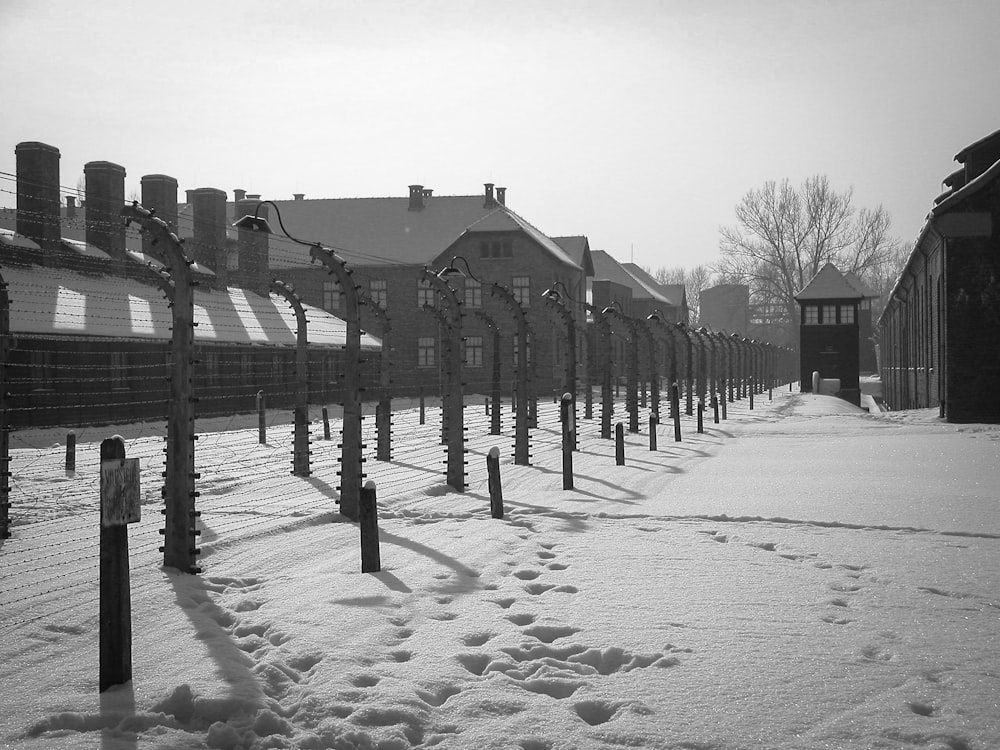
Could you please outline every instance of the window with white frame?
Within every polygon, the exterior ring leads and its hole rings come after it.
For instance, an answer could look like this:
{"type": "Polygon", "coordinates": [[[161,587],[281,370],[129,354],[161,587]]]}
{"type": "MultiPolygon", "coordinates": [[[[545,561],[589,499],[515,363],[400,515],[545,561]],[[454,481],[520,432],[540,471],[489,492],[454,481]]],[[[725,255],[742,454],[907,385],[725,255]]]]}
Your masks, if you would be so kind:
{"type": "Polygon", "coordinates": [[[241,353],[239,358],[240,360],[240,376],[242,385],[251,385],[253,381],[253,361],[251,355],[248,353],[241,353]]]}
{"type": "Polygon", "coordinates": [[[466,280],[465,284],[464,299],[465,306],[471,308],[482,308],[482,283],[470,278],[466,280]]]}
{"type": "Polygon", "coordinates": [[[493,240],[481,240],[479,244],[479,250],[480,258],[484,259],[497,258],[512,258],[512,239],[495,239],[493,240]]]}
{"type": "Polygon", "coordinates": [[[837,322],[837,305],[829,304],[822,305],[821,320],[821,324],[826,325],[835,325],[837,322]]]}
{"type": "Polygon", "coordinates": [[[203,364],[206,382],[208,385],[215,386],[219,384],[219,356],[217,351],[205,351],[203,357],[203,364]]]}
{"type": "Polygon", "coordinates": [[[127,372],[127,354],[122,351],[115,351],[110,353],[111,381],[111,385],[112,389],[124,389],[128,387],[127,372]]]}
{"type": "Polygon", "coordinates": [[[854,305],[848,304],[846,305],[840,305],[839,311],[840,313],[840,324],[851,324],[855,323],[855,310],[854,305]]]}
{"type": "Polygon", "coordinates": [[[417,307],[422,309],[425,305],[433,307],[436,301],[435,291],[429,279],[421,278],[417,281],[417,307]]]}
{"type": "Polygon", "coordinates": [[[514,276],[512,279],[512,293],[516,301],[520,304],[522,308],[528,308],[530,305],[530,276],[514,276]]]}
{"type": "Polygon", "coordinates": [[[384,279],[372,279],[369,283],[369,294],[374,303],[384,309],[387,307],[387,281],[384,279]]]}
{"type": "Polygon", "coordinates": [[[338,280],[334,279],[330,279],[323,282],[323,308],[328,311],[336,311],[340,309],[341,288],[338,280]]]}
{"type": "Polygon", "coordinates": [[[465,341],[465,366],[479,368],[483,366],[483,336],[468,336],[465,341]]]}
{"type": "Polygon", "coordinates": [[[435,364],[435,337],[418,337],[417,346],[417,363],[418,367],[433,367],[435,364]]]}
{"type": "Polygon", "coordinates": [[[31,353],[31,368],[32,390],[50,390],[54,388],[53,377],[53,357],[52,352],[33,350],[31,353]]]}
{"type": "Polygon", "coordinates": [[[807,304],[803,306],[803,325],[819,325],[819,306],[814,304],[807,304]]]}

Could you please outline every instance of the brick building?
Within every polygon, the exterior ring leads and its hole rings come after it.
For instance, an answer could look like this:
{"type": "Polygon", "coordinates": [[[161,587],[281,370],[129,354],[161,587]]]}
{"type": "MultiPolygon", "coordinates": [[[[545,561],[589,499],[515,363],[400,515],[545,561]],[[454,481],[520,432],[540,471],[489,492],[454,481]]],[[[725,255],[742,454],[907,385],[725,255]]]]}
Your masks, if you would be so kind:
{"type": "MultiPolygon", "coordinates": [[[[434,391],[440,383],[442,341],[439,320],[423,306],[436,304],[437,293],[424,277],[424,269],[442,270],[458,255],[457,267],[463,275],[448,278],[463,305],[464,371],[467,392],[488,392],[491,371],[488,316],[509,333],[501,339],[501,375],[506,393],[511,387],[517,342],[510,313],[501,299],[490,294],[493,282],[508,288],[524,309],[530,326],[528,353],[536,394],[547,394],[561,383],[567,347],[565,334],[541,301],[541,293],[559,281],[577,298],[585,296],[589,249],[584,239],[579,259],[506,206],[506,189],[486,183],[482,195],[440,196],[421,185],[411,185],[405,197],[273,201],[277,211],[261,205],[261,216],[269,213],[272,226],[277,229],[276,214],[293,236],[331,248],[347,261],[359,286],[386,314],[362,309],[362,325],[389,342],[394,393],[402,395],[434,391]]],[[[270,274],[292,283],[304,299],[313,300],[335,315],[341,306],[339,287],[325,269],[310,263],[310,248],[276,235],[263,239],[241,231],[241,236],[227,240],[238,257],[231,265],[231,276],[243,273],[242,258],[260,256],[251,243],[267,242],[270,274]]],[[[238,191],[239,200],[226,209],[232,217],[252,213],[259,201],[238,191]]],[[[583,309],[575,310],[582,331],[585,318],[583,309]]]]}
{"type": "Polygon", "coordinates": [[[1000,422],[1000,273],[1000,130],[960,150],[954,159],[962,166],[944,179],[945,192],[936,198],[904,268],[877,323],[883,398],[889,409],[937,407],[948,422],[1000,422]]]}
{"type": "MultiPolygon", "coordinates": [[[[165,418],[169,396],[171,314],[162,284],[163,255],[134,229],[127,229],[119,213],[124,205],[124,168],[106,161],[85,164],[86,204],[79,204],[74,195],[62,205],[59,177],[60,150],[43,143],[25,142],[17,145],[16,209],[0,209],[0,270],[10,311],[0,318],[5,420],[10,426],[75,425],[165,418]]],[[[290,406],[294,401],[296,317],[282,296],[225,286],[206,264],[194,264],[194,382],[201,416],[253,410],[258,392],[264,390],[269,407],[290,406]]],[[[310,391],[315,401],[337,400],[336,374],[345,339],[345,321],[307,304],[310,391]]],[[[162,215],[169,219],[176,211],[176,181],[162,175],[143,177],[143,201],[163,207],[162,215]]],[[[379,341],[367,335],[362,341],[363,357],[372,358],[381,348],[379,341]]]]}

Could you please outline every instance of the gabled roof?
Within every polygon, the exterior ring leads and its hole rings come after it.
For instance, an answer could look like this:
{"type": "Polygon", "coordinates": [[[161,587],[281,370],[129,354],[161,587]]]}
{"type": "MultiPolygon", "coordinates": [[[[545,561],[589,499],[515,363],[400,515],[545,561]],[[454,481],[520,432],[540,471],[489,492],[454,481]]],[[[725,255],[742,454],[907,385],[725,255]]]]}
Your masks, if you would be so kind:
{"type": "Polygon", "coordinates": [[[679,307],[686,302],[686,287],[682,284],[663,284],[658,281],[644,269],[633,263],[622,264],[626,271],[646,286],[655,290],[665,297],[672,306],[679,307]]]}
{"type": "Polygon", "coordinates": [[[475,222],[466,229],[464,233],[507,231],[522,231],[537,244],[547,251],[558,261],[574,267],[579,268],[579,264],[563,250],[561,246],[521,217],[506,207],[500,207],[475,222]]]}
{"type": "Polygon", "coordinates": [[[0,248],[7,247],[34,250],[40,250],[40,246],[36,242],[17,233],[12,229],[0,227],[0,248]]]}
{"type": "MultiPolygon", "coordinates": [[[[425,198],[422,210],[410,210],[410,198],[404,197],[288,200],[276,201],[283,224],[293,236],[307,242],[317,242],[334,249],[348,262],[357,265],[407,264],[416,265],[427,264],[452,244],[468,227],[501,207],[484,207],[484,196],[434,196],[425,198]]],[[[281,236],[271,236],[269,247],[269,261],[272,269],[310,265],[310,249],[281,236]]],[[[275,232],[280,230],[275,212],[271,208],[269,220],[275,232]]],[[[231,202],[227,208],[229,217],[233,215],[234,206],[231,202]]],[[[185,232],[184,222],[179,221],[181,234],[185,232]]]]}
{"type": "Polygon", "coordinates": [[[593,259],[595,271],[594,280],[608,280],[629,288],[632,293],[633,300],[650,300],[663,306],[677,306],[656,287],[656,283],[651,284],[645,283],[634,275],[605,251],[592,251],[591,255],[593,259]]]}
{"type": "Polygon", "coordinates": [[[990,142],[1000,138],[1000,129],[983,137],[963,148],[955,155],[954,160],[963,164],[970,152],[990,142]]]}
{"type": "MultiPolygon", "coordinates": [[[[168,341],[171,336],[171,312],[160,288],[111,276],[86,275],[36,266],[5,266],[2,271],[10,299],[10,327],[13,335],[67,336],[168,341]]],[[[221,291],[194,290],[195,342],[295,347],[297,324],[294,313],[285,299],[277,294],[265,298],[236,287],[221,291]]],[[[344,321],[318,308],[305,306],[309,346],[341,350],[346,341],[346,325],[344,321]]],[[[377,338],[363,334],[362,349],[377,350],[381,345],[377,338]]]]}
{"type": "Polygon", "coordinates": [[[876,299],[881,296],[878,292],[874,291],[870,286],[853,271],[848,271],[843,273],[845,280],[853,287],[862,294],[863,298],[876,299]]]}
{"type": "Polygon", "coordinates": [[[957,190],[944,194],[935,200],[936,204],[931,210],[931,216],[938,216],[950,210],[958,203],[974,194],[984,187],[1000,177],[1000,159],[981,174],[957,190]]]}
{"type": "Polygon", "coordinates": [[[588,237],[581,235],[577,236],[551,237],[573,260],[576,264],[583,268],[586,276],[591,277],[594,275],[594,268],[588,237]]]}
{"type": "Polygon", "coordinates": [[[808,300],[861,299],[865,296],[860,291],[850,284],[844,276],[833,264],[828,262],[815,275],[800,292],[793,296],[799,301],[808,300]]]}

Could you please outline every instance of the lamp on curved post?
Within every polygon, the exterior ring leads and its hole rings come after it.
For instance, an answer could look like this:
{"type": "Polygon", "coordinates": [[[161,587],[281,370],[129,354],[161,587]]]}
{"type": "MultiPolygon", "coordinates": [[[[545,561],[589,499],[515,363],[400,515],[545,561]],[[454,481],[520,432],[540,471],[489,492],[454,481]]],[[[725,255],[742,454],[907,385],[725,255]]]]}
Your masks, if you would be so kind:
{"type": "Polygon", "coordinates": [[[685,388],[686,394],[685,413],[690,417],[693,413],[693,388],[694,384],[693,355],[693,344],[686,323],[678,321],[675,325],[675,330],[682,334],[686,340],[685,359],[685,388]]]}
{"type": "Polygon", "coordinates": [[[392,431],[391,362],[390,357],[392,350],[391,340],[392,326],[387,312],[369,293],[359,292],[359,303],[367,308],[380,326],[380,338],[382,345],[380,355],[378,401],[376,407],[376,458],[380,461],[390,461],[392,452],[391,431],[392,431]]]}
{"type": "Polygon", "coordinates": [[[364,476],[362,469],[360,382],[360,343],[359,290],[346,263],[334,250],[316,242],[304,241],[293,236],[284,227],[278,206],[271,201],[262,201],[256,205],[254,216],[246,215],[233,224],[234,227],[276,235],[266,218],[259,216],[260,208],[265,205],[274,209],[282,234],[293,242],[310,248],[311,259],[324,265],[329,273],[337,279],[344,302],[342,309],[346,326],[345,341],[340,378],[343,407],[339,504],[341,514],[353,520],[358,520],[361,486],[364,476]]]}
{"type": "Polygon", "coordinates": [[[491,407],[490,411],[491,423],[490,435],[501,435],[501,332],[497,323],[488,313],[481,309],[476,309],[474,314],[485,323],[492,333],[492,357],[491,368],[492,372],[491,383],[491,407]]]}
{"type": "MultiPolygon", "coordinates": [[[[602,407],[600,437],[604,439],[612,439],[611,419],[613,410],[613,401],[611,367],[612,363],[610,341],[611,334],[609,321],[602,311],[591,304],[571,296],[565,286],[561,282],[557,282],[552,286],[562,288],[561,294],[570,301],[583,306],[585,310],[593,316],[594,324],[605,345],[596,347],[601,354],[601,376],[600,374],[602,407]]],[[[588,402],[586,418],[590,418],[590,401],[592,397],[589,374],[591,361],[588,355],[587,362],[587,370],[588,374],[586,396],[588,402]]]]}
{"type": "MultiPolygon", "coordinates": [[[[524,310],[509,288],[496,282],[490,282],[491,295],[501,298],[513,315],[517,330],[517,361],[515,365],[517,377],[518,407],[515,412],[515,441],[514,464],[519,465],[530,465],[529,400],[529,384],[528,343],[530,331],[524,310]]],[[[455,255],[448,267],[439,272],[439,276],[466,276],[483,285],[483,281],[476,277],[472,272],[468,262],[463,256],[455,255]],[[465,267],[465,273],[455,265],[457,261],[461,261],[465,267]]]]}
{"type": "Polygon", "coordinates": [[[279,280],[272,280],[271,291],[283,297],[289,304],[295,314],[297,323],[295,369],[296,375],[295,402],[293,412],[293,475],[305,477],[310,475],[309,427],[308,406],[309,397],[308,386],[308,347],[307,320],[301,298],[295,292],[292,286],[279,280]]]}
{"type": "Polygon", "coordinates": [[[707,327],[703,326],[698,329],[698,333],[704,342],[705,347],[709,352],[708,367],[706,375],[707,387],[709,399],[709,405],[717,415],[715,421],[718,422],[717,416],[719,376],[718,377],[719,363],[718,351],[715,345],[714,334],[707,327]]]}
{"type": "Polygon", "coordinates": [[[461,304],[454,289],[447,283],[447,277],[454,275],[450,266],[435,272],[425,267],[422,274],[434,287],[444,305],[441,318],[443,324],[445,349],[442,359],[445,365],[446,384],[442,402],[446,449],[446,480],[448,485],[463,493],[465,486],[464,395],[462,368],[462,317],[461,304]]]}
{"type": "MultiPolygon", "coordinates": [[[[568,408],[572,415],[571,423],[575,424],[577,390],[576,333],[576,321],[565,303],[564,296],[559,290],[560,286],[565,291],[565,285],[560,281],[555,281],[551,287],[543,292],[541,296],[549,304],[551,309],[561,318],[566,328],[567,338],[567,353],[563,393],[568,393],[571,398],[568,408]]],[[[572,430],[573,441],[572,450],[577,450],[576,430],[572,430]]]]}
{"type": "Polygon", "coordinates": [[[635,319],[624,314],[617,302],[612,303],[601,312],[606,316],[610,315],[617,317],[628,327],[630,335],[628,360],[626,370],[626,407],[629,417],[629,432],[634,433],[639,432],[639,426],[638,411],[639,407],[638,390],[638,333],[635,319]]]}
{"type": "MultiPolygon", "coordinates": [[[[664,315],[659,309],[655,309],[652,313],[647,316],[646,321],[652,323],[655,329],[665,332],[668,346],[669,360],[669,371],[667,375],[670,385],[676,384],[678,370],[677,363],[676,339],[675,338],[673,328],[670,323],[666,321],[664,315]]],[[[657,418],[659,421],[659,415],[657,412],[657,418]]],[[[673,408],[672,401],[671,408],[673,408]]]]}

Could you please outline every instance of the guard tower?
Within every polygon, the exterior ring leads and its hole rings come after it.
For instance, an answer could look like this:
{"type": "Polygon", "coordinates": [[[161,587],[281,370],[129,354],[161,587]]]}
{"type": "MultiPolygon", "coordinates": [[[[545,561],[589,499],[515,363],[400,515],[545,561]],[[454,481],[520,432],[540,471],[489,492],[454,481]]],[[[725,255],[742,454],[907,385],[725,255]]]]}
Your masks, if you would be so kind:
{"type": "Polygon", "coordinates": [[[827,263],[795,297],[800,307],[800,374],[801,392],[813,391],[813,373],[818,372],[820,378],[832,393],[856,405],[860,405],[860,347],[859,308],[864,296],[832,263],[827,263]]]}

